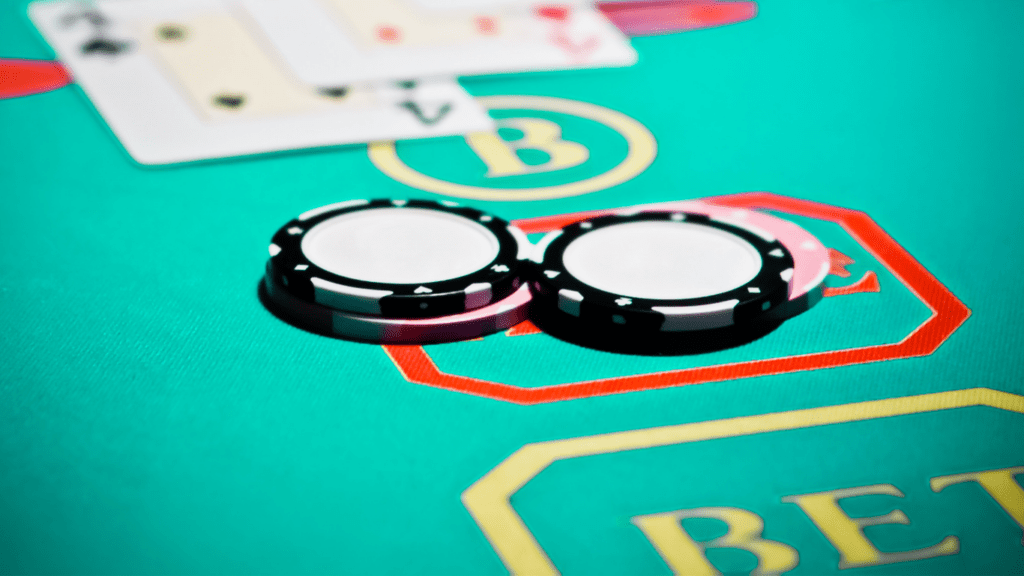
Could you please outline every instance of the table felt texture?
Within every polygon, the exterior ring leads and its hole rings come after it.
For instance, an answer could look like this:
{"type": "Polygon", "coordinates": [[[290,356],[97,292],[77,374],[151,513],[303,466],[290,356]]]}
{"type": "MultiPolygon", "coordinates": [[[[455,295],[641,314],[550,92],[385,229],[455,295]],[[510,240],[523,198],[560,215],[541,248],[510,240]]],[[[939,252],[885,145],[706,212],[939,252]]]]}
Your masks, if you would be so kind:
{"type": "MultiPolygon", "coordinates": [[[[133,163],[77,86],[0,102],[0,492],[0,573],[241,573],[484,574],[507,569],[459,498],[463,491],[524,445],[553,440],[981,387],[1019,395],[1024,313],[1020,304],[1024,159],[1024,43],[1019,42],[1024,5],[1013,1],[764,0],[754,20],[721,28],[633,39],[641,61],[633,68],[463,78],[460,83],[473,95],[536,95],[588,102],[620,112],[644,124],[658,142],[657,158],[641,175],[613,187],[578,196],[536,201],[456,200],[511,220],[645,203],[763,191],[864,212],[972,312],[934,353],[919,357],[525,405],[410,382],[381,347],[312,335],[276,319],[256,297],[270,237],[279,226],[306,209],[352,198],[447,198],[397,182],[373,166],[363,145],[153,168],[133,163]]],[[[667,566],[629,519],[639,514],[712,505],[750,509],[765,518],[764,537],[784,542],[801,552],[794,574],[838,573],[838,553],[786,495],[891,482],[906,498],[851,501],[846,512],[867,517],[902,508],[913,523],[868,529],[879,548],[892,551],[930,546],[950,534],[960,537],[959,554],[861,569],[869,574],[1014,573],[1024,569],[1021,528],[977,487],[931,491],[927,480],[935,476],[1024,465],[1024,415],[982,406],[566,460],[550,467],[515,494],[512,504],[555,565],[565,574],[669,573],[667,566]]],[[[930,316],[927,306],[835,223],[788,216],[854,261],[843,284],[873,270],[881,291],[831,298],[748,346],[696,356],[646,357],[596,352],[546,336],[496,334],[477,341],[425,347],[440,371],[529,388],[899,341],[930,316]]],[[[455,138],[398,143],[398,152],[410,167],[474,185],[487,182],[482,164],[455,138]]],[[[588,142],[592,158],[574,172],[533,176],[530,185],[545,186],[595,174],[626,153],[623,141],[604,127],[553,113],[539,114],[563,125],[563,138],[588,142]]],[[[48,59],[55,57],[25,17],[25,2],[0,2],[0,57],[48,59]]],[[[754,556],[727,550],[716,557],[722,571],[750,571],[754,556]]]]}

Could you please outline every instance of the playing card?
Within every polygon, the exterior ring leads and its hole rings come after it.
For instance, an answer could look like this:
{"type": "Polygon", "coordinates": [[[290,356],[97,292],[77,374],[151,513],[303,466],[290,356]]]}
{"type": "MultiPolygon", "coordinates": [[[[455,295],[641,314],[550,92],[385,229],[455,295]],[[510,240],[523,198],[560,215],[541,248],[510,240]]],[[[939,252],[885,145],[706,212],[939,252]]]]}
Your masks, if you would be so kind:
{"type": "MultiPolygon", "coordinates": [[[[529,7],[538,3],[534,0],[414,0],[415,4],[424,8],[436,10],[463,9],[486,9],[504,6],[510,6],[529,7]]],[[[574,0],[578,3],[581,0],[574,0]]],[[[567,2],[560,2],[564,4],[567,2]]]]}
{"type": "MultiPolygon", "coordinates": [[[[234,0],[264,32],[282,59],[308,84],[324,85],[393,78],[466,75],[633,65],[638,57],[626,38],[599,11],[588,5],[502,5],[431,10],[414,0],[234,0]]],[[[485,4],[489,0],[466,0],[485,4]]]]}
{"type": "Polygon", "coordinates": [[[577,6],[584,6],[595,3],[591,0],[561,0],[556,3],[547,3],[536,0],[412,0],[415,4],[421,7],[432,10],[471,9],[492,9],[498,7],[506,7],[529,8],[544,5],[577,6]]]}
{"type": "Polygon", "coordinates": [[[31,3],[29,15],[133,158],[143,164],[165,164],[294,149],[383,140],[418,138],[493,130],[493,121],[457,83],[447,79],[401,82],[304,84],[293,75],[268,42],[246,25],[244,17],[216,0],[101,0],[89,5],[64,1],[31,3]]]}

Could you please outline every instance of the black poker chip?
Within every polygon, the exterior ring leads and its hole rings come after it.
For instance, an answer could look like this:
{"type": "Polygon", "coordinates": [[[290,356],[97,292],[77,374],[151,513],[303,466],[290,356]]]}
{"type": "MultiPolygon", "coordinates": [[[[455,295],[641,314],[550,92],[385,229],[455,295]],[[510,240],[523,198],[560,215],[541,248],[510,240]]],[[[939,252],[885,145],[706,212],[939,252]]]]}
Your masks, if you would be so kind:
{"type": "Polygon", "coordinates": [[[448,201],[374,199],[345,201],[311,210],[290,221],[274,234],[269,250],[268,275],[297,298],[341,311],[391,318],[423,318],[457,314],[486,306],[512,294],[521,284],[522,260],[526,258],[529,244],[522,232],[498,217],[448,201]]]}
{"type": "Polygon", "coordinates": [[[698,331],[676,332],[653,332],[645,333],[627,330],[617,325],[613,327],[601,327],[582,322],[567,322],[563,314],[556,308],[549,306],[538,306],[535,297],[529,318],[534,325],[548,335],[572,344],[606,352],[644,356],[676,356],[706,354],[745,345],[764,337],[774,331],[783,323],[784,319],[774,316],[767,316],[743,325],[735,325],[698,331]]]}
{"type": "Polygon", "coordinates": [[[729,333],[770,322],[770,312],[786,303],[794,270],[793,256],[781,242],[753,228],[749,229],[696,213],[648,211],[614,214],[578,222],[544,236],[535,249],[531,286],[535,294],[535,304],[547,324],[570,324],[575,332],[591,330],[591,336],[662,334],[708,333],[732,327],[729,333]]]}

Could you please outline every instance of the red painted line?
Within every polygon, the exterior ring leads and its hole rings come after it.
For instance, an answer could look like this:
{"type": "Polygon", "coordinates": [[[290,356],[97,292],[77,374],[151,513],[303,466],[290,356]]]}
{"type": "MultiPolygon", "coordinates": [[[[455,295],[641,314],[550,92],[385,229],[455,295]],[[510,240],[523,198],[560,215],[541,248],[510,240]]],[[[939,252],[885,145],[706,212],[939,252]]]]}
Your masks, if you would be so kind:
{"type": "Polygon", "coordinates": [[[0,58],[0,100],[36,94],[58,89],[67,85],[72,81],[71,75],[59,62],[38,60],[6,59],[0,58]]]}
{"type": "MultiPolygon", "coordinates": [[[[933,353],[971,315],[971,311],[864,212],[762,192],[753,192],[705,199],[717,204],[744,208],[776,210],[837,223],[887,269],[932,311],[932,316],[901,341],[896,343],[786,357],[554,385],[535,388],[526,388],[443,373],[437,367],[423,348],[418,346],[384,346],[386,351],[405,378],[411,382],[519,404],[534,404],[630,392],[796,372],[923,356],[933,353]]],[[[604,211],[517,220],[516,225],[529,232],[544,232],[604,211]]]]}
{"type": "Polygon", "coordinates": [[[665,34],[723,26],[749,20],[756,17],[758,9],[755,1],[676,0],[637,2],[623,1],[601,2],[597,5],[607,18],[628,36],[641,36],[665,34]]]}
{"type": "Polygon", "coordinates": [[[543,332],[528,320],[527,320],[509,329],[505,333],[506,336],[518,336],[525,335],[542,334],[543,332]]]}
{"type": "Polygon", "coordinates": [[[382,345],[385,351],[409,382],[424,384],[463,392],[469,394],[491,398],[503,398],[508,395],[510,391],[507,385],[463,376],[448,374],[441,372],[433,361],[421,346],[400,345],[382,345]]]}
{"type": "Polygon", "coordinates": [[[855,262],[853,259],[833,248],[828,248],[830,263],[830,268],[828,274],[846,278],[852,274],[845,268],[855,262]]]}
{"type": "Polygon", "coordinates": [[[860,293],[876,293],[882,291],[877,276],[874,271],[868,271],[855,283],[839,287],[824,287],[823,297],[830,297],[850,295],[860,293]]]}

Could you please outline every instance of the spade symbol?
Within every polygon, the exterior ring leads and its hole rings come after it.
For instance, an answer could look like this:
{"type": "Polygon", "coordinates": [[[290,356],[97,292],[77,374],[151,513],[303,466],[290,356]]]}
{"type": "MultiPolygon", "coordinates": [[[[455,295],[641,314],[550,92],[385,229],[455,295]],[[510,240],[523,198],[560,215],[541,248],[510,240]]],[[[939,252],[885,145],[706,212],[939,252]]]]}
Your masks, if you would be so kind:
{"type": "Polygon", "coordinates": [[[186,31],[185,27],[175,24],[169,24],[158,27],[157,31],[157,35],[159,39],[170,42],[183,40],[186,36],[186,31]]]}
{"type": "Polygon", "coordinates": [[[349,87],[345,86],[340,86],[338,87],[327,87],[319,89],[319,93],[324,96],[337,99],[343,98],[347,95],[349,91],[349,87]]]}
{"type": "Polygon", "coordinates": [[[61,17],[60,21],[63,26],[71,26],[80,20],[84,20],[92,26],[98,28],[106,26],[108,22],[105,16],[99,12],[94,10],[83,10],[76,13],[68,14],[61,17]]]}
{"type": "Polygon", "coordinates": [[[244,95],[240,94],[221,94],[214,97],[213,101],[215,105],[230,109],[238,109],[243,105],[246,99],[244,95]]]}
{"type": "Polygon", "coordinates": [[[96,38],[87,42],[81,46],[81,52],[86,55],[97,54],[117,55],[127,51],[131,48],[130,42],[115,41],[104,38],[96,38]]]}
{"type": "Polygon", "coordinates": [[[399,106],[408,110],[416,116],[419,121],[428,126],[435,124],[444,118],[452,109],[451,103],[445,103],[432,118],[427,116],[419,105],[412,101],[399,102],[399,106]]]}

